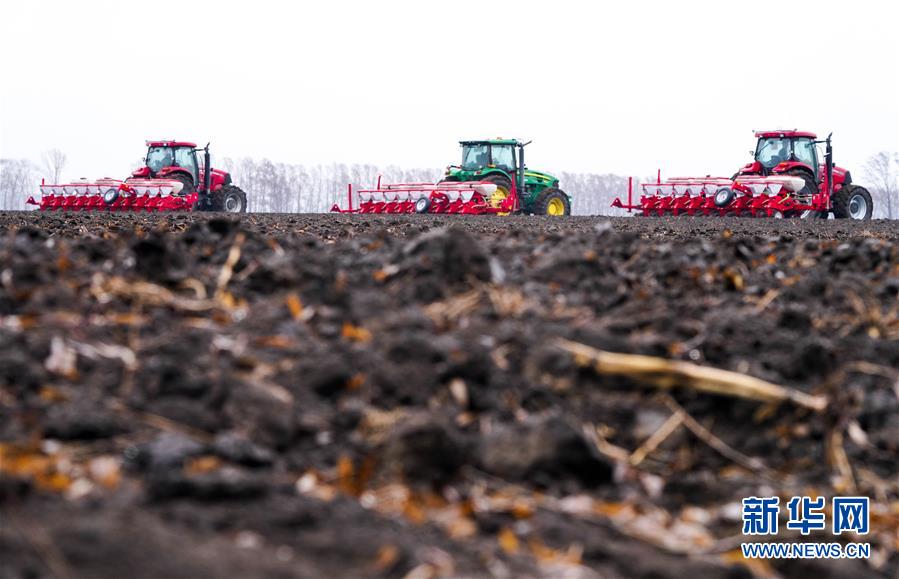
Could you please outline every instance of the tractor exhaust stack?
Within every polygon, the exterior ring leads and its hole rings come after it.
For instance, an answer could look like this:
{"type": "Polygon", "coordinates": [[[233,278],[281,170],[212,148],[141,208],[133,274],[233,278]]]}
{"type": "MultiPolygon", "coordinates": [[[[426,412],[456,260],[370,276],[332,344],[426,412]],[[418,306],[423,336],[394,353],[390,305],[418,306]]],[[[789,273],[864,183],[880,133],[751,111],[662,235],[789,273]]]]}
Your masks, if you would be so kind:
{"type": "Polygon", "coordinates": [[[204,149],[204,172],[203,195],[203,205],[207,207],[211,206],[211,181],[212,177],[211,164],[211,156],[208,142],[204,149]]]}
{"type": "Polygon", "coordinates": [[[832,204],[831,202],[833,195],[833,165],[832,134],[831,132],[826,138],[825,159],[826,180],[827,180],[825,189],[826,193],[826,205],[829,210],[832,204]]]}
{"type": "Polygon", "coordinates": [[[524,202],[526,191],[525,171],[524,148],[533,141],[529,141],[518,145],[518,165],[516,189],[516,201],[515,205],[516,209],[521,208],[524,202]]]}

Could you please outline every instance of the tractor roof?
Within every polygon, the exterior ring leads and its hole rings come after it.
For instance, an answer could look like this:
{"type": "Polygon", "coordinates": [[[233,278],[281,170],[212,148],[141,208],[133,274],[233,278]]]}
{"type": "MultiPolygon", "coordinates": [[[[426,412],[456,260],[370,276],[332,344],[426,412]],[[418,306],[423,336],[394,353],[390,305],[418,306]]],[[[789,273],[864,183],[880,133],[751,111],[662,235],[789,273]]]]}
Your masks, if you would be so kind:
{"type": "Polygon", "coordinates": [[[818,136],[814,133],[802,131],[795,129],[786,130],[781,129],[779,130],[756,131],[755,136],[758,138],[783,137],[788,138],[800,137],[815,139],[818,136]]]}
{"type": "Polygon", "coordinates": [[[464,141],[460,141],[460,145],[479,145],[486,144],[509,145],[515,145],[520,142],[516,139],[510,139],[497,138],[493,139],[473,140],[464,141]]]}
{"type": "Polygon", "coordinates": [[[150,147],[187,147],[196,148],[196,144],[191,142],[182,141],[166,140],[159,141],[147,141],[146,145],[150,147]]]}

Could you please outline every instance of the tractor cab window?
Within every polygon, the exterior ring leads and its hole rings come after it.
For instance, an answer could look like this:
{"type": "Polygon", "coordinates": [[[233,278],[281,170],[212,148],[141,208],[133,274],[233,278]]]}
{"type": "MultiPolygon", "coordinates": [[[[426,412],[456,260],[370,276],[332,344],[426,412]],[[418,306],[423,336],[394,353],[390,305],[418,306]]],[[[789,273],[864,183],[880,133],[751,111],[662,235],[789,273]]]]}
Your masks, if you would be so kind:
{"type": "Polygon", "coordinates": [[[793,146],[793,152],[794,160],[807,165],[815,172],[817,172],[818,166],[815,146],[811,139],[805,138],[795,139],[793,146]]]}
{"type": "Polygon", "coordinates": [[[166,167],[173,165],[173,157],[171,148],[167,147],[150,147],[147,154],[146,163],[151,172],[155,173],[166,167]]]}
{"type": "Polygon", "coordinates": [[[489,164],[489,149],[488,145],[463,145],[463,151],[462,170],[476,170],[484,167],[489,164]]]}
{"type": "Polygon", "coordinates": [[[492,145],[492,164],[501,169],[508,171],[513,171],[515,167],[514,151],[512,145],[492,145]]]}
{"type": "Polygon", "coordinates": [[[185,169],[190,173],[195,183],[199,182],[198,176],[199,176],[197,160],[195,152],[193,148],[185,147],[180,147],[175,149],[175,163],[176,165],[185,169]]]}
{"type": "Polygon", "coordinates": [[[781,162],[789,160],[790,156],[790,141],[786,138],[771,137],[765,138],[759,140],[756,152],[756,158],[765,168],[770,169],[781,162]]]}

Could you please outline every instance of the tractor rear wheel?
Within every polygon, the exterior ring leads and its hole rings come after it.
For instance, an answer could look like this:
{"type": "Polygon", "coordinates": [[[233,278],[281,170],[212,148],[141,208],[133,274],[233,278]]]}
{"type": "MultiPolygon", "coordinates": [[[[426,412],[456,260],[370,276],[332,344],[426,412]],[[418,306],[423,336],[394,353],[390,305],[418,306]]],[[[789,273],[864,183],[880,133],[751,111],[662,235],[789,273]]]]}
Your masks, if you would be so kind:
{"type": "MultiPolygon", "coordinates": [[[[803,189],[797,192],[810,202],[813,196],[818,193],[818,184],[812,174],[807,171],[800,169],[793,169],[785,172],[786,175],[803,178],[806,184],[803,189]]],[[[827,219],[827,212],[807,210],[805,211],[791,211],[784,216],[789,217],[805,219],[827,219]]]]}
{"type": "MultiPolygon", "coordinates": [[[[508,198],[511,193],[511,180],[503,175],[493,174],[486,177],[481,181],[492,183],[496,185],[496,190],[486,201],[493,207],[500,207],[503,202],[508,198]]],[[[508,215],[508,213],[500,213],[497,215],[508,215]]]]}
{"type": "Polygon", "coordinates": [[[551,187],[546,189],[539,194],[532,207],[532,212],[536,215],[559,216],[567,216],[571,214],[569,197],[563,192],[556,188],[551,187]]]}
{"type": "Polygon", "coordinates": [[[852,185],[844,185],[841,189],[834,194],[832,199],[834,218],[846,218],[858,220],[870,220],[873,212],[873,201],[870,193],[863,187],[852,185]]]}
{"type": "Polygon", "coordinates": [[[247,208],[247,198],[246,193],[239,188],[233,185],[224,185],[212,193],[211,211],[218,211],[234,213],[245,213],[247,208]]]}

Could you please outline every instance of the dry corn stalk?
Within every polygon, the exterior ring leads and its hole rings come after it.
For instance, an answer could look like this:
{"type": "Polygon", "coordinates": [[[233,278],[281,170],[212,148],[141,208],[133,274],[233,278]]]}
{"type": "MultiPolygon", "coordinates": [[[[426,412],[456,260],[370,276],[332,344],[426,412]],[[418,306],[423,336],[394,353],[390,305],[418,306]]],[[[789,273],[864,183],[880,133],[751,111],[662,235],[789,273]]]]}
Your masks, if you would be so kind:
{"type": "Polygon", "coordinates": [[[627,377],[662,389],[685,387],[700,391],[767,402],[791,402],[799,406],[816,411],[823,411],[828,405],[827,397],[812,395],[739,373],[725,370],[701,366],[686,361],[670,360],[650,356],[607,352],[579,343],[559,338],[555,345],[573,355],[576,363],[583,367],[590,367],[600,375],[611,375],[627,377]]]}

